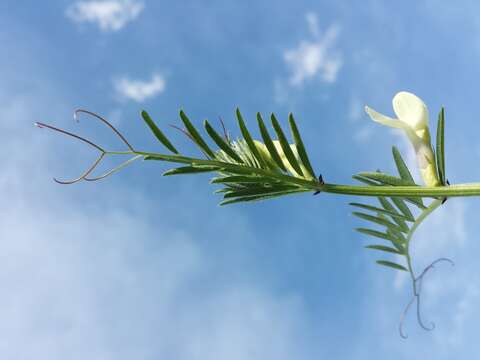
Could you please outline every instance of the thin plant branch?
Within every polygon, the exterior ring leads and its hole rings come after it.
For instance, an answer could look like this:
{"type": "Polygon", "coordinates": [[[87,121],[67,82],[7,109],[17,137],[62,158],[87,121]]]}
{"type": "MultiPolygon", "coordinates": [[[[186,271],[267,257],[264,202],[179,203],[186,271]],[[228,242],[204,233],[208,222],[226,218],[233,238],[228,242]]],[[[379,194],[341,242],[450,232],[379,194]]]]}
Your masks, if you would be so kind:
{"type": "Polygon", "coordinates": [[[421,311],[421,300],[423,281],[424,277],[437,263],[442,262],[447,262],[454,266],[454,262],[450,259],[446,258],[439,258],[426,267],[424,269],[419,276],[414,279],[414,292],[411,299],[407,305],[402,313],[399,324],[399,332],[401,337],[405,339],[409,337],[404,333],[403,328],[404,321],[409,310],[414,301],[416,301],[416,313],[417,321],[421,328],[427,331],[431,331],[435,329],[435,323],[432,321],[430,327],[426,326],[422,320],[421,311]]]}
{"type": "Polygon", "coordinates": [[[405,308],[401,315],[399,323],[399,333],[402,338],[407,339],[408,337],[408,335],[404,333],[403,329],[403,325],[407,314],[411,306],[415,300],[416,299],[416,295],[413,295],[411,299],[405,308]]]}
{"type": "Polygon", "coordinates": [[[193,142],[195,143],[195,142],[192,136],[184,129],[176,125],[172,124],[169,125],[169,126],[179,131],[193,142]]]}
{"type": "Polygon", "coordinates": [[[101,152],[107,152],[97,144],[96,144],[89,140],[76,134],[67,131],[59,128],[57,128],[51,125],[40,122],[36,122],[33,124],[39,128],[47,128],[60,133],[74,138],[86,143],[87,144],[93,147],[101,152]]]}
{"type": "Polygon", "coordinates": [[[91,177],[84,177],[83,179],[86,181],[97,181],[105,178],[109,176],[126,167],[135,161],[144,157],[140,155],[136,155],[117,166],[108,171],[103,174],[102,175],[90,178],[91,177]]]}
{"type": "MultiPolygon", "coordinates": [[[[100,176],[90,177],[89,176],[96,168],[99,165],[106,155],[117,154],[121,152],[108,152],[99,145],[94,142],[74,133],[64,130],[42,122],[36,122],[35,125],[40,128],[46,128],[67,136],[72,137],[92,147],[100,152],[100,154],[94,162],[77,178],[70,180],[61,180],[54,177],[53,180],[59,184],[66,185],[74,184],[83,180],[88,181],[95,181],[106,178],[121,169],[127,166],[133,162],[143,157],[142,155],[137,155],[133,157],[101,175],[100,176]]],[[[79,109],[74,111],[74,120],[79,123],[79,118],[78,114],[83,113],[87,114],[99,120],[110,128],[121,140],[129,149],[129,154],[135,153],[134,149],[125,137],[107,120],[97,114],[87,110],[79,109]]]]}
{"type": "Polygon", "coordinates": [[[125,144],[132,152],[135,152],[134,148],[131,145],[121,133],[108,121],[99,115],[93,112],[86,110],[82,109],[78,109],[74,111],[74,120],[78,122],[79,122],[79,115],[77,114],[84,113],[96,118],[108,126],[125,144]]]}
{"type": "Polygon", "coordinates": [[[228,131],[226,129],[224,121],[223,121],[222,117],[219,117],[219,121],[221,125],[223,132],[224,138],[226,142],[231,143],[231,140],[228,131]]]}
{"type": "Polygon", "coordinates": [[[100,155],[94,162],[82,175],[75,179],[71,180],[58,180],[60,179],[54,177],[53,180],[58,183],[60,184],[67,185],[73,184],[86,179],[89,174],[92,173],[102,160],[104,158],[105,154],[106,153],[101,153],[100,155]]]}

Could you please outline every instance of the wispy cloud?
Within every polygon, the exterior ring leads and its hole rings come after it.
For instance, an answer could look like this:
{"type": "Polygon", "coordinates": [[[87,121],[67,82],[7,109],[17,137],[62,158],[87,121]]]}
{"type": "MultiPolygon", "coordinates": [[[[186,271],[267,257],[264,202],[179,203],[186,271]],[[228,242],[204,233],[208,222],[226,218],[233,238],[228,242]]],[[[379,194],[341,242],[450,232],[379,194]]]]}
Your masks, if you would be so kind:
{"type": "Polygon", "coordinates": [[[298,87],[302,86],[305,82],[318,76],[324,81],[328,83],[335,82],[339,71],[342,65],[342,59],[335,47],[340,28],[336,25],[330,25],[322,36],[316,15],[312,13],[307,13],[306,18],[310,34],[310,39],[302,40],[295,48],[286,50],[283,55],[284,60],[290,71],[289,84],[298,87]]]}
{"type": "Polygon", "coordinates": [[[161,93],[165,90],[166,86],[166,82],[163,76],[159,74],[153,74],[150,80],[145,81],[143,80],[132,79],[125,76],[114,80],[114,87],[117,94],[119,98],[124,99],[128,99],[133,100],[137,102],[142,102],[157,95],[161,93]]]}
{"type": "Polygon", "coordinates": [[[96,1],[82,1],[76,2],[67,8],[66,12],[66,16],[75,22],[80,23],[93,23],[99,26],[100,30],[107,32],[110,31],[117,31],[123,28],[128,23],[136,19],[144,8],[143,2],[132,0],[100,0],[96,1]]]}
{"type": "Polygon", "coordinates": [[[365,125],[358,129],[354,131],[352,136],[355,141],[359,143],[364,143],[368,142],[371,138],[373,132],[371,127],[365,125]]]}

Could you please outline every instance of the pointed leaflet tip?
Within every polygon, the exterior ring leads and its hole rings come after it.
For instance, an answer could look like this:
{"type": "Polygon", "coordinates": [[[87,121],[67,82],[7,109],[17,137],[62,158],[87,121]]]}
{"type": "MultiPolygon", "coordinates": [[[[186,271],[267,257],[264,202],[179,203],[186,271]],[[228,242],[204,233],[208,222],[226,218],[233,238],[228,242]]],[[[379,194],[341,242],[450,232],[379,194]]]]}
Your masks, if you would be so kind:
{"type": "Polygon", "coordinates": [[[403,255],[398,249],[387,246],[381,245],[368,245],[364,247],[367,249],[382,251],[395,254],[402,255],[403,255]]]}
{"type": "Polygon", "coordinates": [[[217,145],[222,150],[231,158],[236,161],[240,163],[244,162],[239,156],[231,147],[228,143],[225,142],[222,138],[213,128],[206,119],[204,122],[204,126],[207,132],[212,139],[217,145]]]}
{"type": "Polygon", "coordinates": [[[150,129],[154,135],[159,141],[164,146],[173,153],[178,154],[178,150],[174,147],[168,139],[158,127],[145,110],[142,110],[141,115],[147,125],[150,129]]]}
{"type": "Polygon", "coordinates": [[[401,265],[393,262],[382,260],[377,260],[376,262],[377,264],[392,268],[397,270],[408,271],[408,269],[401,265]]]}
{"type": "Polygon", "coordinates": [[[274,161],[279,168],[284,171],[287,171],[285,166],[277,151],[275,146],[269,134],[262,117],[260,113],[258,111],[257,116],[257,120],[260,131],[262,138],[270,156],[274,161]]]}
{"type": "Polygon", "coordinates": [[[215,158],[215,154],[203,139],[199,133],[186,115],[183,110],[180,110],[180,115],[181,119],[185,126],[188,132],[196,144],[205,154],[206,155],[211,158],[215,158]]]}
{"type": "Polygon", "coordinates": [[[293,136],[297,151],[301,161],[305,168],[311,178],[316,178],[315,173],[312,167],[310,162],[304,145],[294,118],[292,112],[289,115],[289,122],[292,135],[293,136]]]}
{"type": "Polygon", "coordinates": [[[257,148],[253,139],[247,127],[238,107],[236,111],[237,121],[243,137],[248,147],[260,166],[260,167],[265,169],[268,168],[267,162],[262,156],[257,148]]]}
{"type": "Polygon", "coordinates": [[[446,182],[445,167],[444,141],[445,115],[443,106],[438,116],[437,130],[436,145],[436,163],[437,167],[438,175],[441,185],[445,186],[446,182]]]}
{"type": "Polygon", "coordinates": [[[392,146],[392,154],[399,174],[402,179],[407,181],[411,183],[412,185],[416,185],[415,184],[414,180],[406,164],[401,155],[400,151],[394,146],[392,146]]]}
{"type": "Polygon", "coordinates": [[[286,159],[291,166],[295,173],[302,177],[304,176],[303,172],[300,166],[282,129],[278,121],[272,112],[271,117],[271,122],[274,129],[277,135],[277,137],[284,155],[285,155],[286,159]]]}

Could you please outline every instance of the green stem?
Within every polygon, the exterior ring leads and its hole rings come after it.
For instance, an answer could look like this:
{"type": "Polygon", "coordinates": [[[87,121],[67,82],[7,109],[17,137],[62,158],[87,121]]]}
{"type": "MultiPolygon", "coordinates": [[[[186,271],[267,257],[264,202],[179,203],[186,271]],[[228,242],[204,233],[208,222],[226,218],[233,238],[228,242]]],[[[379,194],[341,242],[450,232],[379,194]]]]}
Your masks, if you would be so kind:
{"type": "Polygon", "coordinates": [[[407,235],[406,244],[406,254],[408,270],[412,278],[413,292],[414,295],[417,295],[416,279],[412,265],[411,261],[410,250],[410,244],[412,237],[414,233],[418,227],[425,219],[429,215],[442,204],[443,199],[437,199],[430,204],[427,208],[423,210],[419,217],[416,220],[413,225],[410,229],[407,235]]]}
{"type": "Polygon", "coordinates": [[[311,180],[273,172],[271,171],[248,166],[208,159],[201,159],[175,155],[168,155],[157,153],[137,151],[124,151],[122,152],[106,152],[107,154],[118,155],[132,154],[141,155],[148,159],[179,163],[217,166],[221,168],[236,170],[273,178],[289,183],[297,185],[308,191],[316,191],[344,195],[351,195],[375,197],[379,196],[394,197],[429,197],[433,198],[454,197],[480,196],[480,183],[469,183],[446,186],[429,187],[423,186],[365,186],[322,183],[315,179],[311,180]]]}
{"type": "Polygon", "coordinates": [[[390,197],[394,196],[409,197],[455,197],[476,196],[480,196],[480,183],[464,183],[466,184],[461,184],[446,186],[429,187],[423,186],[358,186],[352,185],[326,184],[320,187],[320,190],[324,192],[346,195],[371,196],[385,196],[390,197]]]}

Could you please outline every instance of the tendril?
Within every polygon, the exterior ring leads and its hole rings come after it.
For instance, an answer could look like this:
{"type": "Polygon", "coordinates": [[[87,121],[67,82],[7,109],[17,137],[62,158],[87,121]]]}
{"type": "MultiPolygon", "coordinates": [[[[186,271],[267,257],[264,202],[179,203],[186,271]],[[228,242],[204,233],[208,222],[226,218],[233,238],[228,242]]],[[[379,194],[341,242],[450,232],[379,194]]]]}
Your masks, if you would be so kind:
{"type": "Polygon", "coordinates": [[[195,143],[195,141],[193,137],[184,129],[180,127],[173,124],[170,124],[171,127],[181,132],[182,133],[193,142],[195,143]]]}
{"type": "MultiPolygon", "coordinates": [[[[169,124],[170,126],[171,127],[180,132],[193,142],[193,143],[197,145],[197,143],[193,136],[185,129],[180,127],[173,124],[169,124]]],[[[202,148],[201,150],[208,159],[209,157],[209,156],[202,148]]]]}
{"type": "Polygon", "coordinates": [[[144,156],[140,155],[136,155],[110,170],[99,176],[91,178],[89,177],[84,177],[85,182],[86,181],[97,181],[105,178],[111,175],[124,168],[133,162],[144,156]]]}
{"type": "Polygon", "coordinates": [[[133,148],[123,135],[108,121],[99,115],[90,111],[82,109],[78,109],[74,111],[74,120],[78,122],[79,122],[79,118],[78,114],[80,113],[84,113],[96,118],[108,126],[125,144],[129,149],[130,151],[135,152],[133,148]]]}
{"type": "Polygon", "coordinates": [[[225,141],[230,144],[231,142],[231,140],[228,131],[227,131],[223,120],[222,117],[219,117],[219,121],[221,125],[222,128],[225,141]]]}
{"type": "Polygon", "coordinates": [[[408,338],[408,334],[407,336],[403,331],[403,324],[407,314],[411,306],[415,300],[416,298],[416,296],[414,294],[402,313],[399,324],[399,332],[401,337],[405,339],[408,338]]]}
{"type": "MultiPolygon", "coordinates": [[[[142,155],[137,155],[124,162],[101,175],[100,176],[90,177],[89,176],[97,167],[105,157],[105,156],[113,153],[106,150],[99,145],[79,135],[56,127],[51,125],[40,122],[36,122],[35,125],[40,128],[46,128],[51,130],[78,140],[92,147],[99,152],[99,155],[93,163],[78,177],[71,180],[60,180],[54,177],[53,180],[58,183],[64,185],[77,183],[83,180],[88,181],[96,181],[107,177],[128,165],[138,159],[142,157],[142,155]]],[[[112,130],[128,148],[132,154],[137,152],[134,149],[124,136],[108,121],[99,115],[90,111],[82,109],[76,109],[74,113],[73,117],[76,122],[79,122],[79,113],[85,113],[99,120],[112,130]]]]}
{"type": "Polygon", "coordinates": [[[416,313],[417,321],[420,327],[426,331],[431,331],[435,329],[435,323],[432,321],[430,326],[426,326],[422,319],[421,312],[421,299],[423,280],[424,276],[439,262],[447,262],[454,266],[455,264],[451,259],[445,258],[439,258],[426,267],[419,276],[414,279],[414,294],[402,313],[399,324],[399,332],[401,337],[405,339],[409,337],[403,332],[403,325],[406,317],[412,304],[416,301],[416,313]]]}

